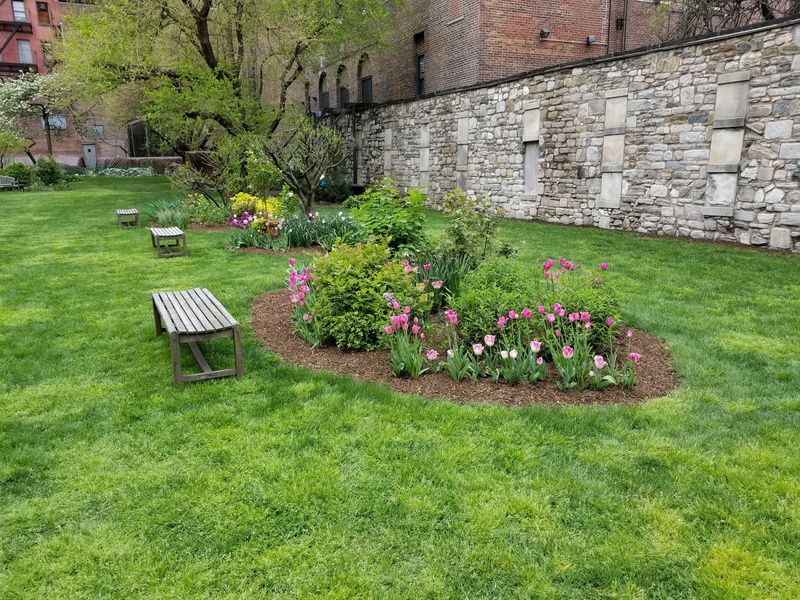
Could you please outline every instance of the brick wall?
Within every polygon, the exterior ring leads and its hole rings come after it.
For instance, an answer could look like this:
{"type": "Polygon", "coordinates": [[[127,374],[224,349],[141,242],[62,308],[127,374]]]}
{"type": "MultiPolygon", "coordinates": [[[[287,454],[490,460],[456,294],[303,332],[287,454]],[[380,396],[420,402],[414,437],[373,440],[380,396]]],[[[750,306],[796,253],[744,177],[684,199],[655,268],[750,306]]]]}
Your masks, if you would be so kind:
{"type": "MultiPolygon", "coordinates": [[[[434,202],[454,186],[491,199],[513,217],[723,241],[800,251],[800,21],[795,20],[624,56],[551,69],[500,84],[423,99],[369,108],[356,114],[358,165],[363,182],[391,176],[403,186],[426,185],[434,202]],[[525,193],[525,144],[538,144],[538,181],[532,193],[525,193]]],[[[350,136],[350,123],[341,122],[346,135],[350,136]]]]}

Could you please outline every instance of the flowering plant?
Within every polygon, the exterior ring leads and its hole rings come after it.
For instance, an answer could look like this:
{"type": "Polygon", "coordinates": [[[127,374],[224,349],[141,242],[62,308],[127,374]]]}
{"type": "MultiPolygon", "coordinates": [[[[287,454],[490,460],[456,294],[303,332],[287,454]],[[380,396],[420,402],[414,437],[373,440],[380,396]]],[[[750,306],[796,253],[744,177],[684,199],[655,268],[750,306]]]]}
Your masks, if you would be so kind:
{"type": "Polygon", "coordinates": [[[406,306],[401,314],[393,314],[390,318],[390,324],[386,326],[384,330],[388,338],[389,356],[389,361],[393,374],[397,377],[407,375],[416,380],[429,369],[425,367],[426,361],[433,362],[438,355],[435,350],[423,354],[423,342],[426,338],[422,325],[418,317],[410,317],[411,308],[406,306]]]}
{"type": "Polygon", "coordinates": [[[289,258],[290,267],[287,282],[287,286],[291,292],[290,299],[292,306],[292,318],[296,332],[308,343],[313,347],[319,347],[323,341],[323,332],[316,312],[317,298],[310,265],[303,268],[296,268],[296,262],[295,258],[289,258]]]}

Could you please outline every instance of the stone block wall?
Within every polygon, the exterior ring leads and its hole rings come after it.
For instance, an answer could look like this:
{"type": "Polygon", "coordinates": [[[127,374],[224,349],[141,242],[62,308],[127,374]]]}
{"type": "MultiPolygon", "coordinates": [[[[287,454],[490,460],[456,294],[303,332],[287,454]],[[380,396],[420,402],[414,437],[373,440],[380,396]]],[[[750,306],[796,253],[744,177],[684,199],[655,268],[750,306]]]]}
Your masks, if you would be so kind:
{"type": "MultiPolygon", "coordinates": [[[[771,24],[655,50],[548,69],[511,81],[419,100],[376,106],[357,113],[355,142],[360,182],[369,182],[388,175],[404,186],[426,186],[434,203],[448,190],[458,186],[473,194],[489,197],[512,217],[722,241],[800,252],[800,20],[771,24]]],[[[350,136],[351,124],[340,122],[345,133],[350,136]]]]}

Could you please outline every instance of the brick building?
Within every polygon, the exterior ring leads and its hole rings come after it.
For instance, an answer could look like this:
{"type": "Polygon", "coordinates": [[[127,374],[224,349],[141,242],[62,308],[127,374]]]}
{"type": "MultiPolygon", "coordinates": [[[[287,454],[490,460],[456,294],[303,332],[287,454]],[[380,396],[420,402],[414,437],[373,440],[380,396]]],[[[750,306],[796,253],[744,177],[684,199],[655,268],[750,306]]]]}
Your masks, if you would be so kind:
{"type": "MultiPolygon", "coordinates": [[[[78,126],[69,114],[52,114],[47,117],[47,127],[43,117],[36,120],[29,125],[35,141],[30,153],[36,156],[51,153],[56,160],[65,164],[92,166],[143,152],[147,155],[146,130],[135,125],[119,132],[87,107],[86,116],[78,126]],[[47,139],[47,128],[50,133],[50,144],[47,139]]],[[[53,0],[11,0],[0,3],[0,78],[13,78],[26,71],[47,73],[50,68],[46,47],[55,37],[63,34],[63,17],[71,12],[84,9],[92,0],[57,1],[53,0]]],[[[27,155],[20,155],[15,158],[21,162],[29,162],[27,155]]]]}
{"type": "Polygon", "coordinates": [[[306,93],[309,109],[318,111],[352,102],[378,103],[426,95],[501,79],[537,68],[619,52],[657,42],[652,24],[654,2],[647,0],[561,0],[557,2],[506,0],[409,0],[396,16],[397,26],[386,48],[369,48],[322,68],[316,81],[309,82],[306,93]]]}

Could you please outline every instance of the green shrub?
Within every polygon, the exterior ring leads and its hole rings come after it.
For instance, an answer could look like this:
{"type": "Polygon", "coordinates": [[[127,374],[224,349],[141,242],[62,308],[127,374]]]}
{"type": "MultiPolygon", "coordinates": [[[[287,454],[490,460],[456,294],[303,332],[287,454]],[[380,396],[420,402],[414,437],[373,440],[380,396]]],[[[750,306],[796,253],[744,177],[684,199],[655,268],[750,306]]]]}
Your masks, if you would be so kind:
{"type": "Polygon", "coordinates": [[[479,267],[464,277],[458,293],[450,302],[450,307],[459,315],[462,339],[467,343],[479,342],[485,334],[496,332],[498,317],[512,311],[518,311],[526,307],[535,307],[544,292],[543,283],[531,276],[530,269],[516,261],[505,258],[499,258],[486,261],[479,267]]]}
{"type": "Polygon", "coordinates": [[[284,178],[280,171],[264,154],[260,149],[252,147],[247,150],[245,162],[247,174],[246,180],[248,189],[256,196],[266,196],[271,194],[285,186],[284,178]]]}
{"type": "Polygon", "coordinates": [[[587,272],[576,271],[572,276],[564,279],[562,284],[556,291],[548,296],[548,300],[553,298],[562,305],[567,313],[586,311],[590,313],[593,326],[589,335],[589,343],[593,350],[604,355],[612,346],[614,328],[607,325],[609,316],[614,324],[620,322],[621,305],[616,290],[601,277],[595,276],[587,272]]]}
{"type": "Polygon", "coordinates": [[[264,233],[260,230],[248,227],[243,229],[239,228],[232,228],[228,243],[229,247],[234,249],[239,248],[248,248],[275,249],[275,239],[264,233]]]}
{"type": "Polygon", "coordinates": [[[40,183],[45,186],[57,186],[66,183],[66,174],[63,168],[56,161],[49,157],[39,157],[33,169],[34,178],[40,183]]]}
{"type": "Polygon", "coordinates": [[[21,163],[12,163],[2,169],[2,175],[13,177],[16,181],[18,183],[24,187],[30,185],[33,174],[32,168],[21,163]]]}
{"type": "Polygon", "coordinates": [[[500,245],[497,240],[497,231],[499,219],[502,215],[502,210],[495,206],[489,199],[481,198],[469,198],[461,189],[455,189],[445,195],[443,203],[443,212],[449,222],[446,231],[446,244],[452,250],[472,256],[482,258],[498,249],[500,245]]]}
{"type": "Polygon", "coordinates": [[[322,186],[317,198],[321,202],[340,204],[345,202],[351,194],[351,177],[344,171],[336,171],[326,179],[326,185],[322,186]]]}
{"type": "Polygon", "coordinates": [[[417,276],[420,281],[437,282],[442,282],[441,293],[434,293],[434,310],[438,310],[452,298],[458,295],[464,278],[478,266],[480,262],[473,255],[451,251],[444,248],[434,250],[422,251],[414,254],[412,263],[418,268],[417,276]]]}
{"type": "Polygon", "coordinates": [[[222,224],[226,223],[229,215],[228,209],[216,205],[208,201],[208,199],[200,194],[195,193],[187,196],[183,202],[188,221],[205,225],[222,224]]]}
{"type": "Polygon", "coordinates": [[[422,212],[425,196],[419,189],[411,189],[407,196],[401,198],[395,183],[387,177],[376,187],[368,189],[365,193],[348,199],[347,206],[352,207],[354,216],[362,225],[367,236],[380,240],[385,240],[392,249],[406,248],[417,250],[423,246],[425,241],[422,212]]]}
{"type": "Polygon", "coordinates": [[[402,307],[410,306],[415,314],[424,315],[429,311],[428,298],[413,276],[405,271],[402,265],[390,259],[390,252],[386,244],[364,244],[355,246],[341,246],[317,260],[314,270],[314,283],[316,291],[317,317],[326,342],[335,344],[338,348],[355,350],[374,349],[382,342],[382,332],[392,313],[392,298],[402,307]]]}
{"type": "Polygon", "coordinates": [[[175,226],[183,228],[188,222],[188,218],[187,209],[181,201],[176,199],[160,199],[148,205],[145,211],[145,218],[163,226],[175,226]]]}

